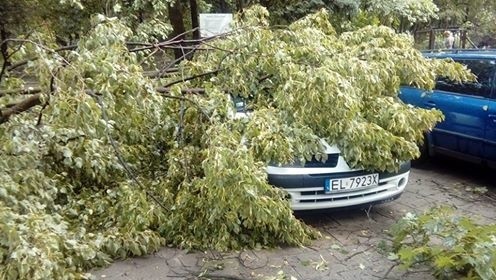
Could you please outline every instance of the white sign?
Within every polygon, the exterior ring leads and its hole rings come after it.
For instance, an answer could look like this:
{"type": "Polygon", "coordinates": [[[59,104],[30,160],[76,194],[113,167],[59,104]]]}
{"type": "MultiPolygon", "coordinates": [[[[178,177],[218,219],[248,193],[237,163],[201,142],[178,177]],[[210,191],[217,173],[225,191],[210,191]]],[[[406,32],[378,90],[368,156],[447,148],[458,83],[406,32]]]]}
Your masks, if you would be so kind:
{"type": "Polygon", "coordinates": [[[231,23],[233,19],[233,14],[199,14],[200,26],[200,37],[206,37],[213,36],[228,32],[231,30],[231,23]]]}

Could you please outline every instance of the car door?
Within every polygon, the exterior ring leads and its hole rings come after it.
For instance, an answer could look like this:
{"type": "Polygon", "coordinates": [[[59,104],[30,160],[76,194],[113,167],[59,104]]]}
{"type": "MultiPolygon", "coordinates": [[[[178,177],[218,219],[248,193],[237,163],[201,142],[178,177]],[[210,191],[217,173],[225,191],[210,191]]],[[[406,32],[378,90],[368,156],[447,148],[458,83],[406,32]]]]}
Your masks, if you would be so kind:
{"type": "MultiPolygon", "coordinates": [[[[493,73],[492,84],[491,82],[492,88],[492,92],[490,98],[487,112],[488,112],[486,123],[485,139],[484,146],[484,158],[490,166],[496,167],[496,73],[493,73]]],[[[494,65],[496,62],[493,61],[494,65]]]]}
{"type": "Polygon", "coordinates": [[[436,152],[448,154],[479,163],[484,156],[484,146],[486,134],[486,128],[492,88],[491,84],[494,77],[494,61],[486,59],[464,59],[455,61],[465,64],[479,79],[475,82],[457,83],[444,78],[438,79],[435,90],[431,93],[423,94],[423,105],[428,108],[436,108],[442,111],[445,116],[445,120],[436,126],[431,135],[431,140],[436,152]]]}

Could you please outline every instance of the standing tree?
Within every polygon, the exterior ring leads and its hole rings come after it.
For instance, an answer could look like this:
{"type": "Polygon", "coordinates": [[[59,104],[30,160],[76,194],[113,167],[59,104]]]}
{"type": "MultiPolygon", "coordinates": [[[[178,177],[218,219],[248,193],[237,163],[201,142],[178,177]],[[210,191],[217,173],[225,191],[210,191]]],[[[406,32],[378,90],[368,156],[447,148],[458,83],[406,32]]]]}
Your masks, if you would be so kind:
{"type": "Polygon", "coordinates": [[[434,1],[440,10],[438,20],[432,22],[430,26],[439,28],[460,27],[465,28],[470,30],[470,36],[474,43],[481,46],[483,45],[492,43],[494,48],[496,45],[496,40],[494,37],[496,30],[496,21],[494,20],[496,17],[496,2],[491,0],[483,0],[465,1],[457,0],[455,1],[439,0],[434,1]]]}

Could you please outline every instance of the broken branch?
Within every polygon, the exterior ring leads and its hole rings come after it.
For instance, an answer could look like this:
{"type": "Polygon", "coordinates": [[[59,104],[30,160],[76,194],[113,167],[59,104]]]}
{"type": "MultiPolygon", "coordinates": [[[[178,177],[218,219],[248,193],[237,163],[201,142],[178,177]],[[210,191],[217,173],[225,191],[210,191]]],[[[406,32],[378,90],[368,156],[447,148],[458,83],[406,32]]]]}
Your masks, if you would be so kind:
{"type": "Polygon", "coordinates": [[[0,124],[8,121],[11,116],[28,110],[33,107],[41,104],[40,95],[39,93],[29,97],[13,106],[0,111],[0,124]]]}

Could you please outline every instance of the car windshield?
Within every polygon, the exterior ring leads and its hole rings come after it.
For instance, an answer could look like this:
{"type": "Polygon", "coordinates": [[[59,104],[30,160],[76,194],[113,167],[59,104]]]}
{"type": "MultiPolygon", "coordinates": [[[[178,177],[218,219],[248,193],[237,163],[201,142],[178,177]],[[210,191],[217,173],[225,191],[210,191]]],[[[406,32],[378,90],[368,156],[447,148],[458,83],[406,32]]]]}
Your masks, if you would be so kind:
{"type": "Polygon", "coordinates": [[[436,83],[436,89],[445,91],[454,92],[470,95],[484,97],[488,97],[491,93],[491,86],[494,81],[494,75],[496,67],[496,60],[462,59],[456,59],[455,61],[465,65],[471,70],[471,72],[477,76],[477,81],[473,82],[468,82],[458,83],[450,80],[444,77],[439,78],[436,83]]]}

